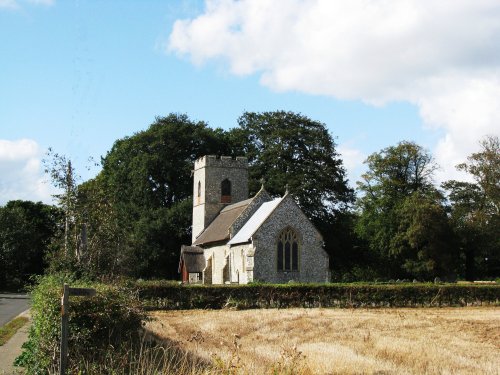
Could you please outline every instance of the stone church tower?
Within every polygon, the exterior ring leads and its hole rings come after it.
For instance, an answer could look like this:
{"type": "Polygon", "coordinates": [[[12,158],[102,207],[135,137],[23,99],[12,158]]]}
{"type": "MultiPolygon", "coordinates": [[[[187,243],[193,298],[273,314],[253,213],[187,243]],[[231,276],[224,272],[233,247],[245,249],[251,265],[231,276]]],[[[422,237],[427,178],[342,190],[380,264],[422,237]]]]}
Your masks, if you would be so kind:
{"type": "Polygon", "coordinates": [[[193,206],[192,239],[193,243],[200,234],[214,219],[225,206],[239,202],[248,199],[248,162],[246,157],[236,157],[236,159],[226,156],[219,157],[208,155],[200,158],[195,161],[194,171],[193,192],[193,206]]]}

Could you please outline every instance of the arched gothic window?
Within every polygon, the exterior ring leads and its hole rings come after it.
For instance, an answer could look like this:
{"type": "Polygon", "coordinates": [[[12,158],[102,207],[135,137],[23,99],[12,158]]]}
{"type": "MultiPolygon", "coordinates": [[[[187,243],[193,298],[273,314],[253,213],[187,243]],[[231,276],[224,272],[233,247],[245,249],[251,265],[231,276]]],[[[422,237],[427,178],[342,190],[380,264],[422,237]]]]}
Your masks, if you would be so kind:
{"type": "Polygon", "coordinates": [[[231,184],[230,180],[226,179],[224,179],[221,183],[221,203],[231,203],[231,184]]]}
{"type": "Polygon", "coordinates": [[[299,254],[298,256],[299,243],[297,233],[293,229],[288,227],[281,232],[278,239],[277,248],[277,267],[278,271],[298,271],[299,265],[299,254]]]}
{"type": "Polygon", "coordinates": [[[199,205],[201,198],[201,181],[198,182],[197,198],[197,202],[199,205]]]}

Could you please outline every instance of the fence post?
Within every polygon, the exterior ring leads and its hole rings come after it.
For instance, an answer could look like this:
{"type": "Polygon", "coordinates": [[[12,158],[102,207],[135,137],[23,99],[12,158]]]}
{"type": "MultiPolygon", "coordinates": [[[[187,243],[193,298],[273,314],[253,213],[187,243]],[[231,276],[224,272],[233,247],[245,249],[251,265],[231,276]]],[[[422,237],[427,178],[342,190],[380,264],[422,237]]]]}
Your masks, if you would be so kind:
{"type": "Polygon", "coordinates": [[[63,293],[61,300],[61,332],[60,355],[60,375],[66,375],[67,362],[68,346],[68,321],[69,299],[69,285],[64,282],[63,293]]]}

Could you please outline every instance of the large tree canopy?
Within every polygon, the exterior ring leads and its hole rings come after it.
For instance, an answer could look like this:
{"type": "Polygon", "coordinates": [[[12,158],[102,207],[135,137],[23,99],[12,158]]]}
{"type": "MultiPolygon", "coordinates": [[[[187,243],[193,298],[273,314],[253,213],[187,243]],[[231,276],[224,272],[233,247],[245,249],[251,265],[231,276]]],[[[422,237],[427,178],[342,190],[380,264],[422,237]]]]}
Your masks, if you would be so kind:
{"type": "Polygon", "coordinates": [[[102,160],[103,170],[97,178],[80,186],[79,197],[89,224],[89,258],[100,259],[101,269],[120,270],[142,277],[175,277],[180,246],[190,242],[192,180],[191,173],[195,159],[206,154],[242,156],[249,157],[250,189],[251,196],[259,190],[262,178],[266,179],[266,187],[273,195],[283,194],[286,188],[298,198],[298,203],[324,234],[328,246],[336,235],[335,227],[340,230],[341,226],[332,224],[342,221],[342,217],[353,198],[353,191],[347,187],[344,169],[335,148],[335,143],[324,125],[301,115],[288,112],[270,112],[261,114],[245,113],[239,120],[239,127],[226,132],[220,129],[212,129],[202,122],[193,122],[184,115],[171,115],[159,119],[147,129],[115,142],[114,146],[102,160]],[[121,256],[111,257],[113,251],[121,256]]]}
{"type": "Polygon", "coordinates": [[[366,161],[368,169],[358,184],[359,195],[355,210],[350,209],[355,195],[347,183],[345,168],[336,150],[336,145],[325,124],[293,112],[276,111],[260,113],[246,112],[238,120],[238,126],[228,131],[210,128],[203,122],[194,122],[185,115],[174,114],[159,118],[147,129],[117,141],[102,160],[102,172],[96,177],[77,186],[70,160],[51,151],[46,168],[56,186],[65,190],[58,197],[59,209],[37,203],[17,201],[0,208],[0,287],[23,283],[30,274],[42,272],[49,243],[52,269],[83,271],[94,277],[125,275],[149,278],[177,278],[177,266],[180,246],[191,242],[192,198],[192,170],[194,161],[205,154],[249,157],[250,196],[259,191],[263,178],[267,190],[274,196],[283,195],[287,189],[323,235],[336,281],[382,278],[408,278],[431,279],[436,276],[453,276],[455,271],[469,278],[499,276],[500,143],[497,136],[484,138],[480,151],[471,155],[459,168],[472,176],[473,182],[449,181],[442,185],[448,192],[447,202],[431,181],[436,167],[430,154],[416,143],[404,141],[370,155],[366,161]]]}
{"type": "Polygon", "coordinates": [[[452,180],[445,182],[442,186],[447,190],[450,204],[451,220],[457,237],[460,242],[461,254],[464,258],[465,276],[468,280],[473,280],[478,277],[496,277],[500,271],[500,236],[498,235],[500,226],[500,142],[497,136],[488,136],[480,142],[481,150],[469,156],[466,162],[457,166],[458,169],[469,173],[476,182],[465,182],[452,180]]]}
{"type": "Polygon", "coordinates": [[[274,196],[285,194],[286,188],[295,197],[303,211],[313,222],[323,235],[325,243],[325,250],[330,254],[330,263],[338,269],[345,266],[352,249],[351,216],[348,210],[353,201],[354,193],[347,183],[346,174],[343,164],[336,150],[336,145],[325,124],[319,122],[297,113],[280,111],[262,113],[246,112],[238,120],[239,127],[232,129],[227,136],[234,155],[246,155],[249,159],[249,188],[251,196],[261,188],[261,179],[265,180],[265,188],[274,196]]]}
{"type": "Polygon", "coordinates": [[[7,288],[19,288],[29,281],[29,276],[43,273],[45,265],[45,258],[49,250],[49,246],[53,238],[60,229],[57,225],[62,216],[62,212],[56,208],[39,202],[19,201],[9,201],[4,207],[0,207],[0,290],[7,288]]]}
{"type": "Polygon", "coordinates": [[[369,156],[367,160],[368,172],[362,176],[363,181],[357,183],[361,195],[358,199],[359,218],[356,229],[358,234],[379,257],[383,275],[393,277],[411,277],[430,278],[434,276],[444,276],[449,269],[444,263],[449,262],[452,249],[448,241],[450,233],[444,209],[442,205],[442,195],[432,186],[432,175],[436,168],[430,154],[417,144],[404,141],[395,146],[388,147],[369,156]]]}
{"type": "Polygon", "coordinates": [[[265,178],[266,188],[272,195],[283,195],[286,188],[297,198],[300,206],[312,220],[323,220],[339,211],[345,210],[353,200],[353,191],[347,186],[346,173],[335,147],[335,143],[324,124],[297,113],[280,111],[259,113],[246,112],[238,120],[239,128],[233,129],[229,134],[233,147],[233,152],[245,155],[249,158],[250,168],[250,194],[256,193],[261,185],[260,179],[265,178]]]}
{"type": "Polygon", "coordinates": [[[151,207],[170,207],[178,202],[190,197],[192,193],[191,178],[191,172],[194,160],[199,157],[206,154],[218,154],[229,152],[223,140],[223,131],[219,129],[212,129],[202,122],[193,122],[185,115],[172,114],[166,117],[159,118],[146,130],[116,141],[112,148],[102,160],[103,174],[118,200],[133,203],[138,206],[151,207]]]}
{"type": "MultiPolygon", "coordinates": [[[[159,118],[146,130],[117,141],[102,160],[103,170],[92,186],[87,185],[87,192],[100,191],[103,198],[109,201],[107,212],[112,211],[114,216],[108,218],[107,226],[95,219],[94,227],[88,231],[104,230],[110,226],[116,230],[105,232],[109,234],[121,233],[118,250],[121,256],[120,267],[135,276],[148,277],[176,277],[176,265],[180,246],[190,242],[192,180],[191,176],[194,160],[206,154],[219,154],[229,152],[225,142],[224,133],[221,129],[212,129],[202,122],[193,122],[185,115],[172,114],[166,117],[159,118]]],[[[90,195],[86,194],[88,200],[90,195]]]]}

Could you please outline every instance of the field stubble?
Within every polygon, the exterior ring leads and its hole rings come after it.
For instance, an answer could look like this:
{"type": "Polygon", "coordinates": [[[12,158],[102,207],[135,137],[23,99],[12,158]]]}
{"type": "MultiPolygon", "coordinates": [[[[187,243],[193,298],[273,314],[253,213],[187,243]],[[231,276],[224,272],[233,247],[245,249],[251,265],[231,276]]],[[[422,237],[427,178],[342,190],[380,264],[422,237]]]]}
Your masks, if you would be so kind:
{"type": "Polygon", "coordinates": [[[230,310],[200,310],[155,312],[147,328],[158,336],[177,343],[183,349],[197,356],[211,361],[226,372],[237,373],[357,374],[497,374],[500,367],[500,308],[477,308],[365,309],[280,309],[238,311],[230,310]]]}

